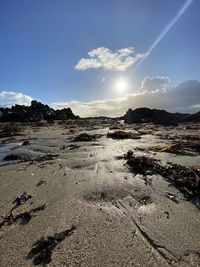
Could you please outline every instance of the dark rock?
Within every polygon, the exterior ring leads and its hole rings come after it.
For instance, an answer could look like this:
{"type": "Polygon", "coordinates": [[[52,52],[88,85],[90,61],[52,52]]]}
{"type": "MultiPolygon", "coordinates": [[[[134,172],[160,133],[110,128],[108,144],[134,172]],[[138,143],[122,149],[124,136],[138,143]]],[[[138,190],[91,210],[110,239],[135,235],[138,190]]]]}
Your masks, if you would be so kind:
{"type": "Polygon", "coordinates": [[[130,109],[127,111],[124,117],[124,121],[127,123],[149,123],[160,124],[164,126],[177,126],[179,122],[180,122],[185,118],[189,115],[188,114],[172,113],[170,113],[164,110],[153,109],[145,108],[138,108],[134,110],[130,109]]]}
{"type": "Polygon", "coordinates": [[[55,120],[63,120],[76,119],[80,117],[74,115],[71,110],[70,108],[65,108],[61,110],[55,110],[51,108],[47,105],[45,105],[35,100],[33,100],[30,106],[18,105],[13,106],[10,108],[0,108],[0,122],[7,122],[11,121],[18,122],[37,122],[42,120],[46,120],[51,123],[55,120]]]}
{"type": "Polygon", "coordinates": [[[194,114],[190,115],[189,115],[183,119],[183,121],[188,122],[200,122],[200,111],[194,114]]]}

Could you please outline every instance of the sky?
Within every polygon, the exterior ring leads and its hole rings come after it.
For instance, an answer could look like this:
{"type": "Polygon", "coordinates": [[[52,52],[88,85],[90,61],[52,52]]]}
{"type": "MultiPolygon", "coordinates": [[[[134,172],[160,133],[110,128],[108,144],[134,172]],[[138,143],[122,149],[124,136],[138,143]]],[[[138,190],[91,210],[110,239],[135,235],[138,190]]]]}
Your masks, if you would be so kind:
{"type": "Polygon", "coordinates": [[[189,112],[190,113],[200,111],[200,29],[200,0],[73,0],[0,0],[0,106],[19,104],[29,105],[32,99],[36,99],[55,108],[71,107],[73,112],[81,116],[91,116],[102,115],[115,116],[122,115],[127,109],[142,106],[161,108],[171,111],[189,112]]]}

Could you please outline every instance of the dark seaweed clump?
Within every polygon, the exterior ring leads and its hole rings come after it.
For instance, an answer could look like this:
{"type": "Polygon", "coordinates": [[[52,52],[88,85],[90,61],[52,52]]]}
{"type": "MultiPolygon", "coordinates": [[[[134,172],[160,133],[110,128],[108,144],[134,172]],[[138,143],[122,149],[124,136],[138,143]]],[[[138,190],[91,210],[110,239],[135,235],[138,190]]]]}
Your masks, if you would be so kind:
{"type": "Polygon", "coordinates": [[[54,234],[53,236],[43,237],[39,240],[38,240],[34,243],[32,248],[28,254],[27,257],[27,259],[32,259],[33,257],[33,263],[34,265],[38,265],[43,264],[41,265],[45,266],[51,262],[52,258],[52,254],[57,245],[61,242],[68,236],[73,233],[76,228],[76,226],[72,226],[72,227],[62,232],[54,234]]]}
{"type": "Polygon", "coordinates": [[[86,133],[83,133],[79,135],[74,138],[74,142],[87,142],[94,141],[102,136],[102,135],[95,134],[91,135],[90,135],[86,133]]]}
{"type": "Polygon", "coordinates": [[[0,228],[5,225],[12,225],[13,223],[20,222],[22,224],[27,224],[31,219],[34,215],[36,213],[45,209],[46,205],[47,204],[44,204],[42,205],[32,209],[31,210],[16,214],[13,214],[13,209],[11,210],[9,215],[8,216],[4,216],[2,221],[0,223],[0,228]]]}
{"type": "Polygon", "coordinates": [[[191,168],[176,164],[172,163],[168,163],[168,165],[166,166],[161,166],[158,162],[158,160],[154,159],[144,156],[133,156],[135,155],[129,153],[129,155],[124,157],[127,158],[127,162],[126,162],[133,173],[136,174],[149,175],[158,174],[165,178],[169,183],[173,185],[183,193],[186,198],[191,199],[192,195],[200,194],[200,169],[198,168],[191,168]]]}
{"type": "Polygon", "coordinates": [[[113,133],[108,133],[107,136],[108,138],[117,139],[140,139],[141,137],[140,135],[129,132],[118,130],[120,131],[111,132],[113,133]]]}

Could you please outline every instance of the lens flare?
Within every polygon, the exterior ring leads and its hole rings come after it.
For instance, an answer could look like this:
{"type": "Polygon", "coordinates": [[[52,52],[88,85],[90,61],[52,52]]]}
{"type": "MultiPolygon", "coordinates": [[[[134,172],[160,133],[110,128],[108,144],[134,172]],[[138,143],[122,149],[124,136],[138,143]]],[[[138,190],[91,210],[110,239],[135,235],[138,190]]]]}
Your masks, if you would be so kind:
{"type": "Polygon", "coordinates": [[[157,38],[148,50],[144,57],[142,59],[136,66],[133,71],[135,71],[144,61],[150,54],[153,50],[164,37],[174,25],[185,12],[192,3],[195,0],[186,0],[184,4],[173,19],[172,20],[166,27],[163,31],[157,38]]]}

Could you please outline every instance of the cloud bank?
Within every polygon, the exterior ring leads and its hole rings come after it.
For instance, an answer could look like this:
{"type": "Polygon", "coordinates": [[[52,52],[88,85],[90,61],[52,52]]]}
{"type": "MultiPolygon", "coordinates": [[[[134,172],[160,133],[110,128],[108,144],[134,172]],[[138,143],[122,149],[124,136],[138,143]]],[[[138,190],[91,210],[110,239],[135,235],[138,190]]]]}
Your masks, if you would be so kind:
{"type": "Polygon", "coordinates": [[[144,58],[145,54],[136,53],[133,47],[130,47],[117,50],[113,52],[109,49],[105,47],[99,47],[88,52],[89,58],[81,58],[78,63],[74,68],[78,70],[97,69],[102,69],[112,71],[125,71],[130,67],[134,65],[138,60],[144,58]]]}
{"type": "Polygon", "coordinates": [[[4,105],[4,103],[8,106],[15,105],[13,104],[26,105],[30,105],[33,98],[31,96],[25,95],[21,93],[10,92],[6,91],[2,91],[1,93],[0,91],[0,104],[4,105]]]}
{"type": "Polygon", "coordinates": [[[194,80],[190,80],[182,83],[175,87],[167,88],[165,87],[170,81],[168,77],[146,77],[143,81],[140,87],[136,93],[129,94],[122,98],[114,99],[101,100],[88,102],[81,102],[75,101],[55,103],[51,104],[52,108],[59,109],[66,107],[70,107],[75,114],[82,117],[99,116],[108,116],[112,117],[124,115],[126,111],[130,108],[134,109],[140,107],[145,107],[163,109],[173,112],[193,113],[200,110],[200,81],[194,80]],[[155,84],[155,88],[151,87],[155,84]]]}
{"type": "MultiPolygon", "coordinates": [[[[129,94],[122,98],[114,99],[99,100],[87,102],[74,101],[53,103],[49,105],[55,109],[61,109],[66,107],[70,107],[72,109],[73,113],[82,117],[107,116],[113,117],[120,116],[124,115],[126,111],[130,108],[134,109],[140,107],[144,107],[164,109],[168,111],[175,112],[193,113],[200,110],[200,81],[194,80],[185,81],[177,86],[176,87],[166,88],[170,81],[168,77],[145,77],[141,84],[141,85],[137,92],[129,94]]],[[[10,104],[19,104],[30,105],[32,97],[20,93],[8,92],[4,91],[0,93],[0,105],[10,104]]]]}

